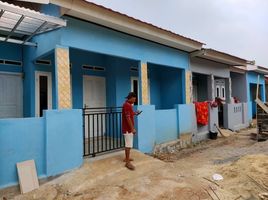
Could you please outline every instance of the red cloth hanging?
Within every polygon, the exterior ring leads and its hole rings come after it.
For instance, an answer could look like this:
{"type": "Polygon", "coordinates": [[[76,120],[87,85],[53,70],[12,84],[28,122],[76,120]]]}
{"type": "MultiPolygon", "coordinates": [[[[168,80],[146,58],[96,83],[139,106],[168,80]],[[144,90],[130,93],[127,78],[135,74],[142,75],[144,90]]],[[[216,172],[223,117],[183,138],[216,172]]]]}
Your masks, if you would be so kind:
{"type": "Polygon", "coordinates": [[[208,102],[195,102],[194,105],[195,103],[196,113],[197,123],[201,125],[208,125],[208,102]]]}

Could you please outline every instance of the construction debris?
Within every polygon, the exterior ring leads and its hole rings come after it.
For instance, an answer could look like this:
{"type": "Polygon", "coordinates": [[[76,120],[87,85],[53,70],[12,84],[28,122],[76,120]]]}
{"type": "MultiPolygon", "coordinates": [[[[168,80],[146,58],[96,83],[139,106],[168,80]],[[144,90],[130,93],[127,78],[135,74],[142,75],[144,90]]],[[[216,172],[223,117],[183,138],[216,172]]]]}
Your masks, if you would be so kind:
{"type": "Polygon", "coordinates": [[[17,164],[17,168],[19,180],[21,193],[23,194],[31,191],[35,189],[39,188],[39,186],[36,169],[34,160],[30,160],[18,163],[17,164]]]}

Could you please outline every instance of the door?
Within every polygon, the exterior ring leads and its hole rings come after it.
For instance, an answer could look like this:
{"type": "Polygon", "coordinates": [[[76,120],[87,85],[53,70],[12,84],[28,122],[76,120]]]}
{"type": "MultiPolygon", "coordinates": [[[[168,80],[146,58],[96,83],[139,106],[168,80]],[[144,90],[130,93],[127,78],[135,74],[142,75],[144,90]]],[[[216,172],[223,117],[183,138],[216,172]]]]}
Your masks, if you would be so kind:
{"type": "Polygon", "coordinates": [[[139,95],[139,78],[137,77],[131,77],[131,92],[134,92],[137,96],[136,103],[135,101],[134,105],[138,105],[139,103],[139,97],[138,99],[139,95]]]}
{"type": "MultiPolygon", "coordinates": [[[[131,77],[131,92],[133,92],[137,95],[137,99],[135,103],[134,104],[134,105],[138,105],[139,103],[139,77],[131,77]]],[[[148,101],[150,105],[150,79],[148,79],[148,101]]]]}
{"type": "Polygon", "coordinates": [[[0,74],[0,118],[16,118],[23,117],[23,102],[23,82],[21,74],[6,74],[2,73],[4,74],[0,74]]]}
{"type": "Polygon", "coordinates": [[[216,91],[214,92],[216,92],[215,96],[221,98],[223,100],[227,99],[226,98],[225,84],[225,80],[223,79],[216,79],[215,81],[215,85],[216,91]]]}
{"type": "Polygon", "coordinates": [[[36,99],[35,103],[36,101],[35,109],[36,107],[36,117],[42,117],[43,115],[43,111],[45,110],[52,109],[52,90],[51,77],[51,73],[49,72],[36,72],[35,78],[36,80],[35,85],[36,99]]]}
{"type": "MultiPolygon", "coordinates": [[[[106,104],[106,81],[104,77],[90,76],[83,76],[83,102],[84,108],[105,108],[106,104]]],[[[99,115],[95,114],[91,114],[86,116],[85,123],[85,138],[92,137],[105,135],[103,131],[101,134],[97,131],[100,130],[105,130],[105,118],[99,119],[99,115]],[[99,120],[103,120],[101,124],[99,120]],[[89,131],[88,127],[91,127],[89,131]],[[90,124],[87,123],[89,122],[90,124]],[[93,129],[94,126],[94,131],[93,129]]]]}

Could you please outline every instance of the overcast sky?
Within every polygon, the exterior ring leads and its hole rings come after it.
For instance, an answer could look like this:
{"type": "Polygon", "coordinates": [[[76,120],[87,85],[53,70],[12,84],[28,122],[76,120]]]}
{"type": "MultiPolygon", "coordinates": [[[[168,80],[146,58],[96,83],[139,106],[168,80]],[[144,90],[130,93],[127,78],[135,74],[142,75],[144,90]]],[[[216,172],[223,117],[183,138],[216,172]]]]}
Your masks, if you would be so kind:
{"type": "Polygon", "coordinates": [[[191,38],[206,43],[206,47],[222,51],[250,60],[256,60],[256,64],[268,67],[268,0],[164,0],[88,0],[90,1],[142,20],[191,38]]]}

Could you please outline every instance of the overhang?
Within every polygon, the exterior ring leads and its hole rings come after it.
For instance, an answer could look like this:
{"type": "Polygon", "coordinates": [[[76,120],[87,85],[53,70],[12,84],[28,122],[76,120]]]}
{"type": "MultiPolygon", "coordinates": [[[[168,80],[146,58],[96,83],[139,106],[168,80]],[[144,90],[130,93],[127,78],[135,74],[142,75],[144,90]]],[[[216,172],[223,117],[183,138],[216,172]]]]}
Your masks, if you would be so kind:
{"type": "Polygon", "coordinates": [[[106,27],[138,37],[152,41],[161,44],[185,51],[190,52],[202,49],[203,43],[191,39],[161,28],[126,15],[104,7],[84,0],[50,0],[50,3],[60,6],[62,9],[62,14],[72,16],[78,18],[101,25],[106,27]]]}
{"type": "Polygon", "coordinates": [[[204,49],[194,52],[191,53],[191,57],[198,57],[213,61],[225,64],[231,66],[245,66],[249,63],[251,63],[251,61],[248,61],[246,60],[232,55],[222,52],[212,49],[204,49]]]}
{"type": "Polygon", "coordinates": [[[47,15],[28,9],[11,4],[4,2],[0,1],[0,41],[9,42],[26,45],[31,45],[35,46],[38,44],[30,42],[30,39],[35,35],[54,30],[64,26],[66,26],[66,21],[60,18],[55,17],[47,15]]]}
{"type": "Polygon", "coordinates": [[[247,65],[247,71],[253,71],[261,74],[268,75],[268,68],[260,66],[254,65],[247,65]]]}

